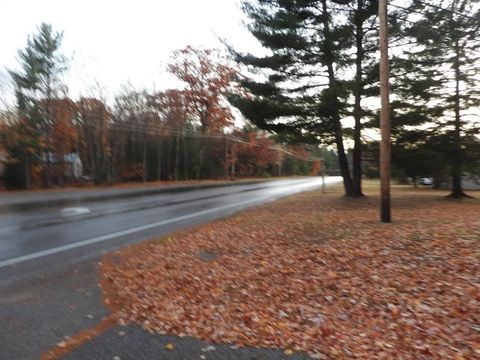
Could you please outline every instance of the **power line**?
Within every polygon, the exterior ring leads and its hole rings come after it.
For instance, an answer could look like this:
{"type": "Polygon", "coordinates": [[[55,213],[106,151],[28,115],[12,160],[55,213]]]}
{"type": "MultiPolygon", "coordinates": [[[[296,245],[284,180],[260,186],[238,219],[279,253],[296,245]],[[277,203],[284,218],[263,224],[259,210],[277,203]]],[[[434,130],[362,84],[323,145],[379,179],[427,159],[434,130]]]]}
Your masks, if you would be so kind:
{"type": "MultiPolygon", "coordinates": [[[[233,136],[225,135],[215,135],[186,133],[179,130],[168,130],[168,128],[163,127],[159,127],[147,128],[139,126],[112,124],[110,129],[115,130],[133,132],[141,133],[146,134],[151,133],[155,131],[170,131],[170,134],[160,134],[160,136],[173,136],[178,135],[184,137],[192,138],[225,139],[238,143],[253,147],[260,146],[260,144],[254,144],[233,136]]],[[[303,155],[297,154],[282,148],[280,145],[271,145],[266,148],[282,153],[304,161],[315,161],[320,158],[309,155],[303,155]]]]}
{"type": "MultiPolygon", "coordinates": [[[[359,13],[367,15],[373,15],[377,16],[378,15],[374,12],[370,12],[362,9],[363,10],[355,9],[346,9],[334,7],[329,8],[336,11],[337,11],[353,13],[354,14],[359,13]]],[[[388,18],[406,21],[407,22],[414,23],[414,22],[403,17],[401,17],[397,15],[387,14],[388,18]]]]}
{"type": "MultiPolygon", "coordinates": [[[[425,2],[418,0],[412,0],[415,2],[422,4],[426,6],[430,6],[446,12],[452,13],[466,18],[472,20],[476,22],[480,22],[480,19],[454,10],[450,10],[433,4],[429,4],[425,2]]],[[[369,12],[365,10],[353,9],[354,8],[348,9],[344,9],[335,7],[331,7],[332,10],[353,13],[361,13],[367,15],[378,15],[373,12],[369,12]]],[[[424,16],[428,15],[426,13],[421,11],[417,10],[410,9],[402,6],[390,3],[389,5],[397,8],[419,14],[424,16]]],[[[415,21],[410,20],[404,17],[399,16],[394,14],[387,14],[388,18],[393,19],[402,20],[410,23],[415,24],[415,21]]]]}
{"type": "MultiPolygon", "coordinates": [[[[359,13],[369,15],[377,15],[376,13],[365,11],[367,10],[351,9],[346,9],[334,7],[329,8],[336,11],[352,13],[359,13]]],[[[423,4],[433,6],[441,10],[457,14],[473,20],[478,21],[480,26],[480,20],[470,16],[454,11],[430,4],[425,3],[419,0],[413,0],[423,4]]],[[[417,22],[408,19],[404,17],[388,13],[387,16],[390,19],[394,19],[403,21],[407,22],[411,24],[417,24],[417,22]]],[[[393,4],[389,4],[389,5],[397,8],[424,16],[428,15],[423,12],[416,10],[410,9],[399,5],[393,4]]],[[[406,44],[402,44],[396,45],[397,47],[406,45],[419,44],[415,41],[406,44]]],[[[438,31],[444,31],[439,28],[434,26],[430,26],[431,29],[438,31]]],[[[370,48],[372,49],[367,49],[368,52],[375,48],[370,48]]]]}
{"type": "Polygon", "coordinates": [[[413,0],[414,2],[440,10],[451,13],[467,18],[471,20],[478,21],[480,22],[480,19],[463,13],[455,10],[452,10],[441,7],[441,6],[425,2],[426,1],[418,0],[413,0]]]}
{"type": "MultiPolygon", "coordinates": [[[[426,14],[422,12],[417,10],[413,10],[399,5],[393,4],[392,3],[388,5],[391,6],[407,11],[414,13],[425,16],[426,14]]],[[[404,19],[407,21],[411,23],[415,23],[415,22],[410,20],[404,19]]],[[[392,15],[387,15],[390,16],[392,15]]]]}

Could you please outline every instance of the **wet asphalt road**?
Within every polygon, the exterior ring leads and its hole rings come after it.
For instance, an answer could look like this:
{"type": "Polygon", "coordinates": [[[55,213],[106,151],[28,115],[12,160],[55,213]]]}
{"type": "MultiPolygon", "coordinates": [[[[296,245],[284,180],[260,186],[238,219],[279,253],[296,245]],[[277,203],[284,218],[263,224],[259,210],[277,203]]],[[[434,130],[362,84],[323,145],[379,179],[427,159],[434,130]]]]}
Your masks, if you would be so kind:
{"type": "MultiPolygon", "coordinates": [[[[252,184],[242,184],[233,186],[198,188],[187,191],[102,200],[81,202],[72,196],[72,202],[43,207],[20,206],[17,200],[10,209],[7,201],[2,201],[0,209],[0,281],[41,267],[95,255],[114,249],[120,246],[177,229],[189,227],[200,223],[227,216],[243,209],[270,201],[302,191],[318,188],[322,185],[322,178],[299,178],[301,179],[276,180],[252,184]]],[[[326,177],[326,184],[340,181],[339,177],[326,177]]]]}
{"type": "MultiPolygon", "coordinates": [[[[95,201],[81,201],[73,198],[71,203],[63,201],[61,205],[36,206],[31,209],[16,198],[9,209],[7,199],[0,200],[0,324],[0,360],[15,359],[38,359],[40,355],[62,340],[98,323],[109,312],[102,303],[97,270],[97,262],[102,254],[124,245],[228,216],[240,210],[296,193],[321,187],[322,183],[318,177],[286,180],[276,180],[260,183],[198,189],[187,191],[95,201]],[[68,207],[82,208],[73,210],[68,207]]],[[[198,359],[205,355],[207,359],[266,359],[309,359],[306,355],[285,356],[281,350],[276,351],[257,349],[232,349],[227,345],[216,345],[216,350],[205,354],[201,349],[210,344],[193,339],[152,335],[130,325],[122,329],[114,328],[81,346],[68,355],[66,359],[113,359],[116,355],[121,359],[198,359]],[[166,342],[173,342],[177,349],[173,352],[165,353],[166,342]]],[[[339,182],[340,178],[326,178],[326,184],[339,182]]]]}

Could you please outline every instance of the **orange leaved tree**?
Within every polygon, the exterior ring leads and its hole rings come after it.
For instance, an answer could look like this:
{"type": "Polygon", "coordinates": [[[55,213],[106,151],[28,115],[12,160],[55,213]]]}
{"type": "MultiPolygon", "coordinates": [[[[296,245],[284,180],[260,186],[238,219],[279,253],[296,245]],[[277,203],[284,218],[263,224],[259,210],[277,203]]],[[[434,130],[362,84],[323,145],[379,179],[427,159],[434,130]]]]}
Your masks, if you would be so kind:
{"type": "Polygon", "coordinates": [[[65,165],[65,156],[76,149],[78,141],[78,130],[75,124],[76,111],[77,111],[76,105],[70,98],[65,98],[61,99],[52,99],[48,101],[50,110],[51,122],[51,134],[49,154],[53,155],[56,165],[52,174],[58,181],[59,185],[63,185],[65,181],[65,174],[66,170],[65,165]]]}
{"type": "Polygon", "coordinates": [[[235,166],[237,175],[245,177],[260,176],[271,166],[275,165],[279,159],[278,151],[275,150],[274,143],[265,132],[248,129],[235,131],[233,134],[235,138],[242,139],[242,142],[237,142],[232,148],[236,153],[230,158],[236,163],[235,166]]]}
{"type": "Polygon", "coordinates": [[[225,58],[221,56],[218,50],[210,49],[198,49],[188,46],[185,48],[174,52],[173,56],[173,60],[168,66],[168,71],[174,75],[185,84],[184,92],[185,98],[191,105],[204,133],[215,133],[221,131],[224,127],[233,125],[233,117],[225,99],[226,95],[234,89],[234,79],[236,75],[236,70],[228,64],[225,58]]]}
{"type": "MultiPolygon", "coordinates": [[[[235,85],[234,81],[237,72],[217,50],[211,49],[198,49],[188,46],[183,49],[174,52],[172,61],[168,66],[168,71],[184,83],[183,93],[187,102],[192,110],[193,117],[200,125],[202,135],[220,134],[225,128],[233,125],[233,117],[226,99],[227,95],[234,91],[235,85]]],[[[210,143],[202,142],[198,153],[198,166],[196,172],[196,179],[208,174],[212,169],[207,169],[204,163],[205,153],[213,151],[210,147],[210,143]]]]}

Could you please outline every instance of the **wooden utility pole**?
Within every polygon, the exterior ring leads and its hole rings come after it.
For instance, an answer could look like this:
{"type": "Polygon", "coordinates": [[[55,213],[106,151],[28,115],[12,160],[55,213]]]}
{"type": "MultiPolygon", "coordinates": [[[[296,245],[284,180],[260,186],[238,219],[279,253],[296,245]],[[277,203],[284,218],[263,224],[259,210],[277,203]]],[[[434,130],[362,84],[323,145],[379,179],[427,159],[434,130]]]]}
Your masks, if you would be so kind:
{"type": "Polygon", "coordinates": [[[380,55],[380,93],[381,101],[380,124],[381,133],[380,156],[381,201],[381,221],[387,223],[391,222],[390,187],[390,172],[391,152],[390,127],[389,90],[389,69],[388,46],[388,19],[387,0],[379,0],[379,15],[380,29],[379,33],[380,55]]]}

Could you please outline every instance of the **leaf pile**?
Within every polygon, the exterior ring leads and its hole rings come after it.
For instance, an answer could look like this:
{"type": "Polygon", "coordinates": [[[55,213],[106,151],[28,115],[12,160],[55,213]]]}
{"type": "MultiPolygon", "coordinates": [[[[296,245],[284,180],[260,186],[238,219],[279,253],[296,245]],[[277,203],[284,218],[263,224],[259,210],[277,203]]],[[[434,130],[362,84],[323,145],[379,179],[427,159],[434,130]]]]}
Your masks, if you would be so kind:
{"type": "Polygon", "coordinates": [[[397,190],[394,203],[394,224],[381,224],[378,220],[378,202],[375,197],[353,200],[343,199],[335,194],[306,193],[255,209],[226,220],[215,222],[175,236],[134,246],[114,253],[102,263],[104,290],[107,299],[116,299],[120,323],[136,322],[151,332],[194,337],[215,342],[233,343],[237,345],[305,351],[315,358],[408,359],[468,359],[480,357],[480,202],[473,200],[456,202],[440,197],[438,193],[397,190]]]}

